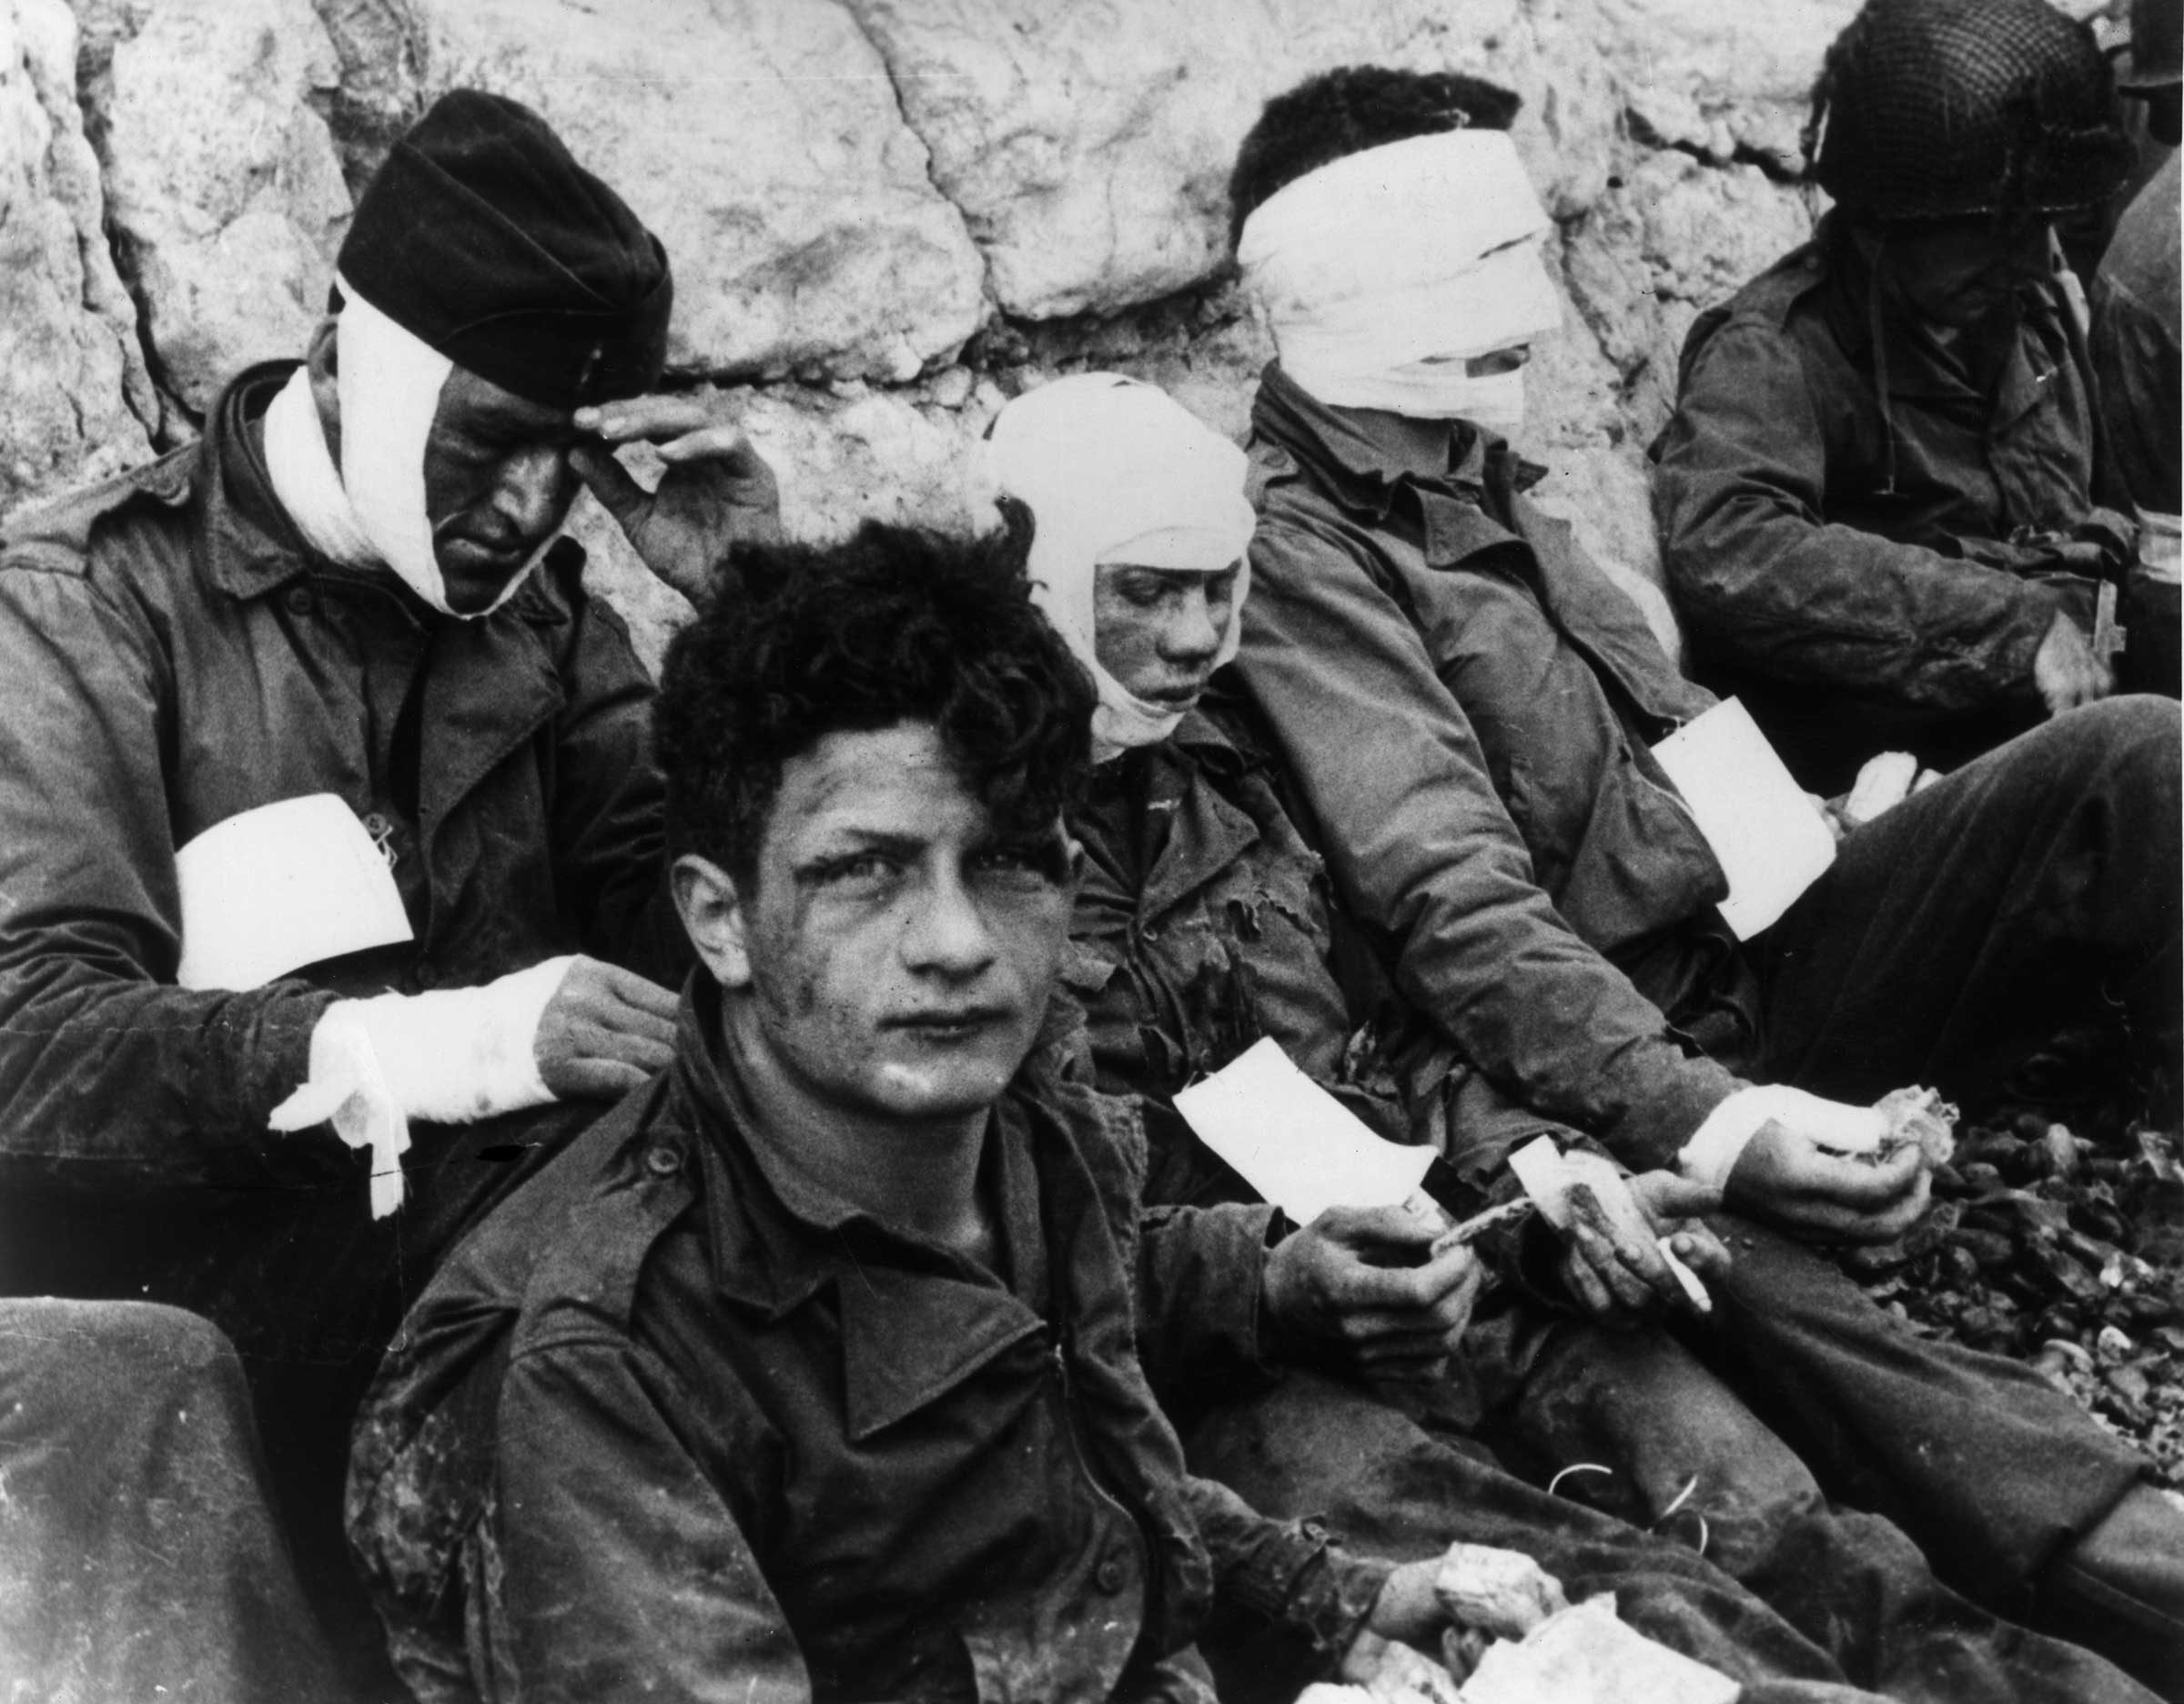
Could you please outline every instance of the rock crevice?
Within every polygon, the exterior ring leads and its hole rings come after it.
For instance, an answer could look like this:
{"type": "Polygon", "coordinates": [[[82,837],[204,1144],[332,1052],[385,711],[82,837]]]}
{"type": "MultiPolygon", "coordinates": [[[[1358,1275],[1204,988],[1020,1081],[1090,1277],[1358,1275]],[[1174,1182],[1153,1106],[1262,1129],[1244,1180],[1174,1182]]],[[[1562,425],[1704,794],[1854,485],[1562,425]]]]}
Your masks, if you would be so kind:
{"type": "MultiPolygon", "coordinates": [[[[1071,368],[1113,366],[1162,383],[1220,429],[1240,435],[1268,343],[1228,276],[1225,188],[1235,148],[1266,99],[1314,72],[1359,62],[1463,70],[1507,84],[1525,98],[1514,136],[1559,225],[1550,259],[1569,299],[1563,335],[1537,350],[1531,379],[1533,447],[1558,468],[1543,492],[1598,550],[1643,577],[1653,565],[1641,448],[1667,410],[1676,349],[1693,316],[1804,236],[1811,208],[1786,181],[1813,69],[1854,0],[1761,10],[1730,0],[669,0],[606,8],[572,0],[0,0],[0,63],[17,64],[26,16],[66,35],[63,87],[28,105],[60,115],[77,179],[0,151],[0,214],[34,201],[48,228],[86,239],[76,265],[48,242],[24,275],[56,287],[28,317],[44,364],[75,363],[31,405],[0,414],[0,504],[145,454],[181,431],[238,365],[299,349],[321,308],[353,198],[404,127],[446,87],[475,84],[533,104],[663,238],[677,267],[672,381],[736,386],[753,440],[783,464],[792,527],[835,532],[871,513],[963,524],[979,433],[1006,396],[1071,368]]],[[[606,528],[598,571],[652,646],[675,617],[606,528]]]]}

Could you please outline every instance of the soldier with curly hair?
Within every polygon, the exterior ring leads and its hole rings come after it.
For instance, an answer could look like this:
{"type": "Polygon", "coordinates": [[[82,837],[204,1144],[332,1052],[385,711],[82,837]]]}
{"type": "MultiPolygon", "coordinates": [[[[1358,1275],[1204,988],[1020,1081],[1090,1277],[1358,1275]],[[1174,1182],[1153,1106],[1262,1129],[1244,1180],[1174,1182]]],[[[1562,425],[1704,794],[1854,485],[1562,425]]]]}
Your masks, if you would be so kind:
{"type": "MultiPolygon", "coordinates": [[[[1135,1308],[1145,1141],[1127,1107],[1066,1080],[1042,1028],[1065,947],[1079,853],[1063,823],[1089,771],[1092,689],[1030,601],[1016,539],[964,542],[872,523],[841,544],[739,552],[715,606],[675,641],[657,711],[676,906],[696,957],[669,1067],[487,1219],[427,1290],[365,1406],[352,1466],[348,1524],[401,1673],[417,1699],[1034,1699],[1204,1704],[1213,1694],[1189,1644],[1214,1601],[1298,1630],[1329,1660],[1417,1668],[1441,1625],[1431,1560],[1395,1566],[1349,1554],[1315,1523],[1263,1521],[1220,1487],[1190,1478],[1138,1363],[1138,1324],[1188,1333],[1194,1322],[1135,1308]]],[[[1501,1565],[1545,1606],[1561,1597],[1533,1564],[1511,1555],[1501,1565]]]]}

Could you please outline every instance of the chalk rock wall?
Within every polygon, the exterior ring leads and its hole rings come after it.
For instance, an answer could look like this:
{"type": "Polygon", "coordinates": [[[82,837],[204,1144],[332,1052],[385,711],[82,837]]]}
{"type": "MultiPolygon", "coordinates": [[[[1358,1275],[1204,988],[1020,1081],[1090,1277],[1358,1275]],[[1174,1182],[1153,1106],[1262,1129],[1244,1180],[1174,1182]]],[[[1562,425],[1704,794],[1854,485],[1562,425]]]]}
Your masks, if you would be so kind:
{"type": "MultiPolygon", "coordinates": [[[[1673,397],[1675,353],[1693,316],[1805,236],[1815,208],[1792,183],[1806,88],[1853,0],[0,0],[0,509],[186,441],[227,375],[246,362],[298,352],[321,309],[353,198],[403,127],[446,88],[480,85],[535,105],[664,238],[677,270],[672,382],[723,387],[781,473],[790,528],[826,533],[872,515],[965,524],[975,441],[1006,398],[1065,370],[1109,366],[1160,382],[1218,428],[1241,436],[1255,374],[1271,350],[1226,272],[1226,177],[1238,143],[1267,98],[1316,71],[1357,63],[1467,69],[1525,96],[1515,137],[1560,227],[1552,257],[1568,296],[1563,332],[1534,358],[1529,449],[1554,467],[1542,495],[1636,585],[1656,574],[1641,451],[1673,397]]],[[[579,513],[601,580],[654,655],[682,613],[594,511],[579,513]]]]}

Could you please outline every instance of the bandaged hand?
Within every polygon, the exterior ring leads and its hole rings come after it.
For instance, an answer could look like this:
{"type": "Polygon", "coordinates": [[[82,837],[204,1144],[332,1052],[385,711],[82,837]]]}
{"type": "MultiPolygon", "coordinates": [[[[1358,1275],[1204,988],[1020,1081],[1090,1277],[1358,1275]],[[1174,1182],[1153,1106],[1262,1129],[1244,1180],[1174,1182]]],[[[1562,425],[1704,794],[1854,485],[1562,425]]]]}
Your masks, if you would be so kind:
{"type": "Polygon", "coordinates": [[[693,604],[705,601],[721,563],[737,541],[774,541],[781,535],[778,482],[773,470],[728,416],[718,394],[646,395],[575,411],[572,423],[581,437],[570,452],[571,463],[651,571],[693,604]],[[654,489],[648,491],[615,456],[618,446],[650,443],[665,468],[654,489]]]}
{"type": "Polygon", "coordinates": [[[1354,1374],[1412,1383],[1439,1379],[1468,1322],[1484,1273],[1472,1250],[1460,1245],[1434,1254],[1433,1244],[1447,1226],[1437,1211],[1422,1214],[1403,1207],[1348,1208],[1331,1208],[1271,1250],[1261,1282],[1261,1343],[1269,1358],[1313,1362],[1354,1374]]]}
{"type": "Polygon", "coordinates": [[[1449,1651],[1452,1643],[1474,1651],[1493,1638],[1521,1639],[1545,1620],[1570,1607],[1559,1581],[1522,1553],[1459,1542],[1439,1557],[1399,1566],[1391,1572],[1340,1668],[1341,1678],[1377,1699],[1459,1699],[1458,1674],[1421,1654],[1425,1648],[1449,1651]]]}
{"type": "Polygon", "coordinates": [[[1891,1134],[1891,1116],[1880,1108],[1860,1108],[1825,1100],[1787,1086],[1769,1085],[1740,1090],[1717,1107],[1677,1156],[1677,1171],[1684,1177],[1721,1186],[1727,1208],[1800,1235],[1858,1242],[1887,1242],[1903,1234],[1924,1213],[1931,1185],[1926,1157],[1916,1145],[1875,1159],[1891,1134]]]}
{"type": "Polygon", "coordinates": [[[404,1189],[399,1157],[410,1146],[410,1121],[468,1122],[551,1102],[564,1094],[613,1094],[664,1060],[665,1038],[672,1036],[672,997],[640,979],[588,958],[563,956],[480,987],[334,1002],[313,1029],[308,1080],[269,1114],[268,1128],[287,1133],[328,1122],[349,1146],[370,1151],[372,1216],[383,1217],[399,1205],[404,1189]]]}
{"type": "Polygon", "coordinates": [[[2096,654],[2088,636],[2067,614],[2057,613],[2033,658],[2032,684],[2051,716],[2105,697],[2114,690],[2114,674],[2107,660],[2096,654]]]}

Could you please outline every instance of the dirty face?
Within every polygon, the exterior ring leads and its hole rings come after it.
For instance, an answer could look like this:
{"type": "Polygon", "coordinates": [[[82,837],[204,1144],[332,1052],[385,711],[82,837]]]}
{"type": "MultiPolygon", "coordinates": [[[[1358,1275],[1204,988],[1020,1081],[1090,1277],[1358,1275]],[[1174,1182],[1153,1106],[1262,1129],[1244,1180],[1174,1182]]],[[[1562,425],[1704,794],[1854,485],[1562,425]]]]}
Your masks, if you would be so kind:
{"type": "Polygon", "coordinates": [[[1129,693],[1153,705],[1179,714],[1194,706],[1214,672],[1222,644],[1235,617],[1234,599],[1240,564],[1214,573],[1108,563],[1097,568],[1094,597],[1095,654],[1100,665],[1129,693]]]}
{"type": "Polygon", "coordinates": [[[1894,294],[1922,321],[1937,328],[1967,329],[1980,326],[2013,304],[2021,288],[2042,278],[2048,265],[2048,226],[2037,220],[1999,228],[1982,216],[1906,224],[1889,228],[1884,236],[1863,237],[1894,294]]]}
{"type": "Polygon", "coordinates": [[[837,731],[785,766],[740,913],[750,999],[741,1034],[806,1101],[844,1113],[925,1123],[982,1112],[1006,1085],[1035,1041],[1067,934],[1077,853],[1057,818],[1027,834],[1003,832],[964,784],[933,725],[905,722],[882,731],[837,731]]]}
{"type": "Polygon", "coordinates": [[[488,609],[530,558],[558,530],[575,496],[577,481],[568,456],[576,438],[570,413],[517,396],[458,365],[443,384],[424,455],[426,508],[449,607],[465,613],[488,609]]]}

